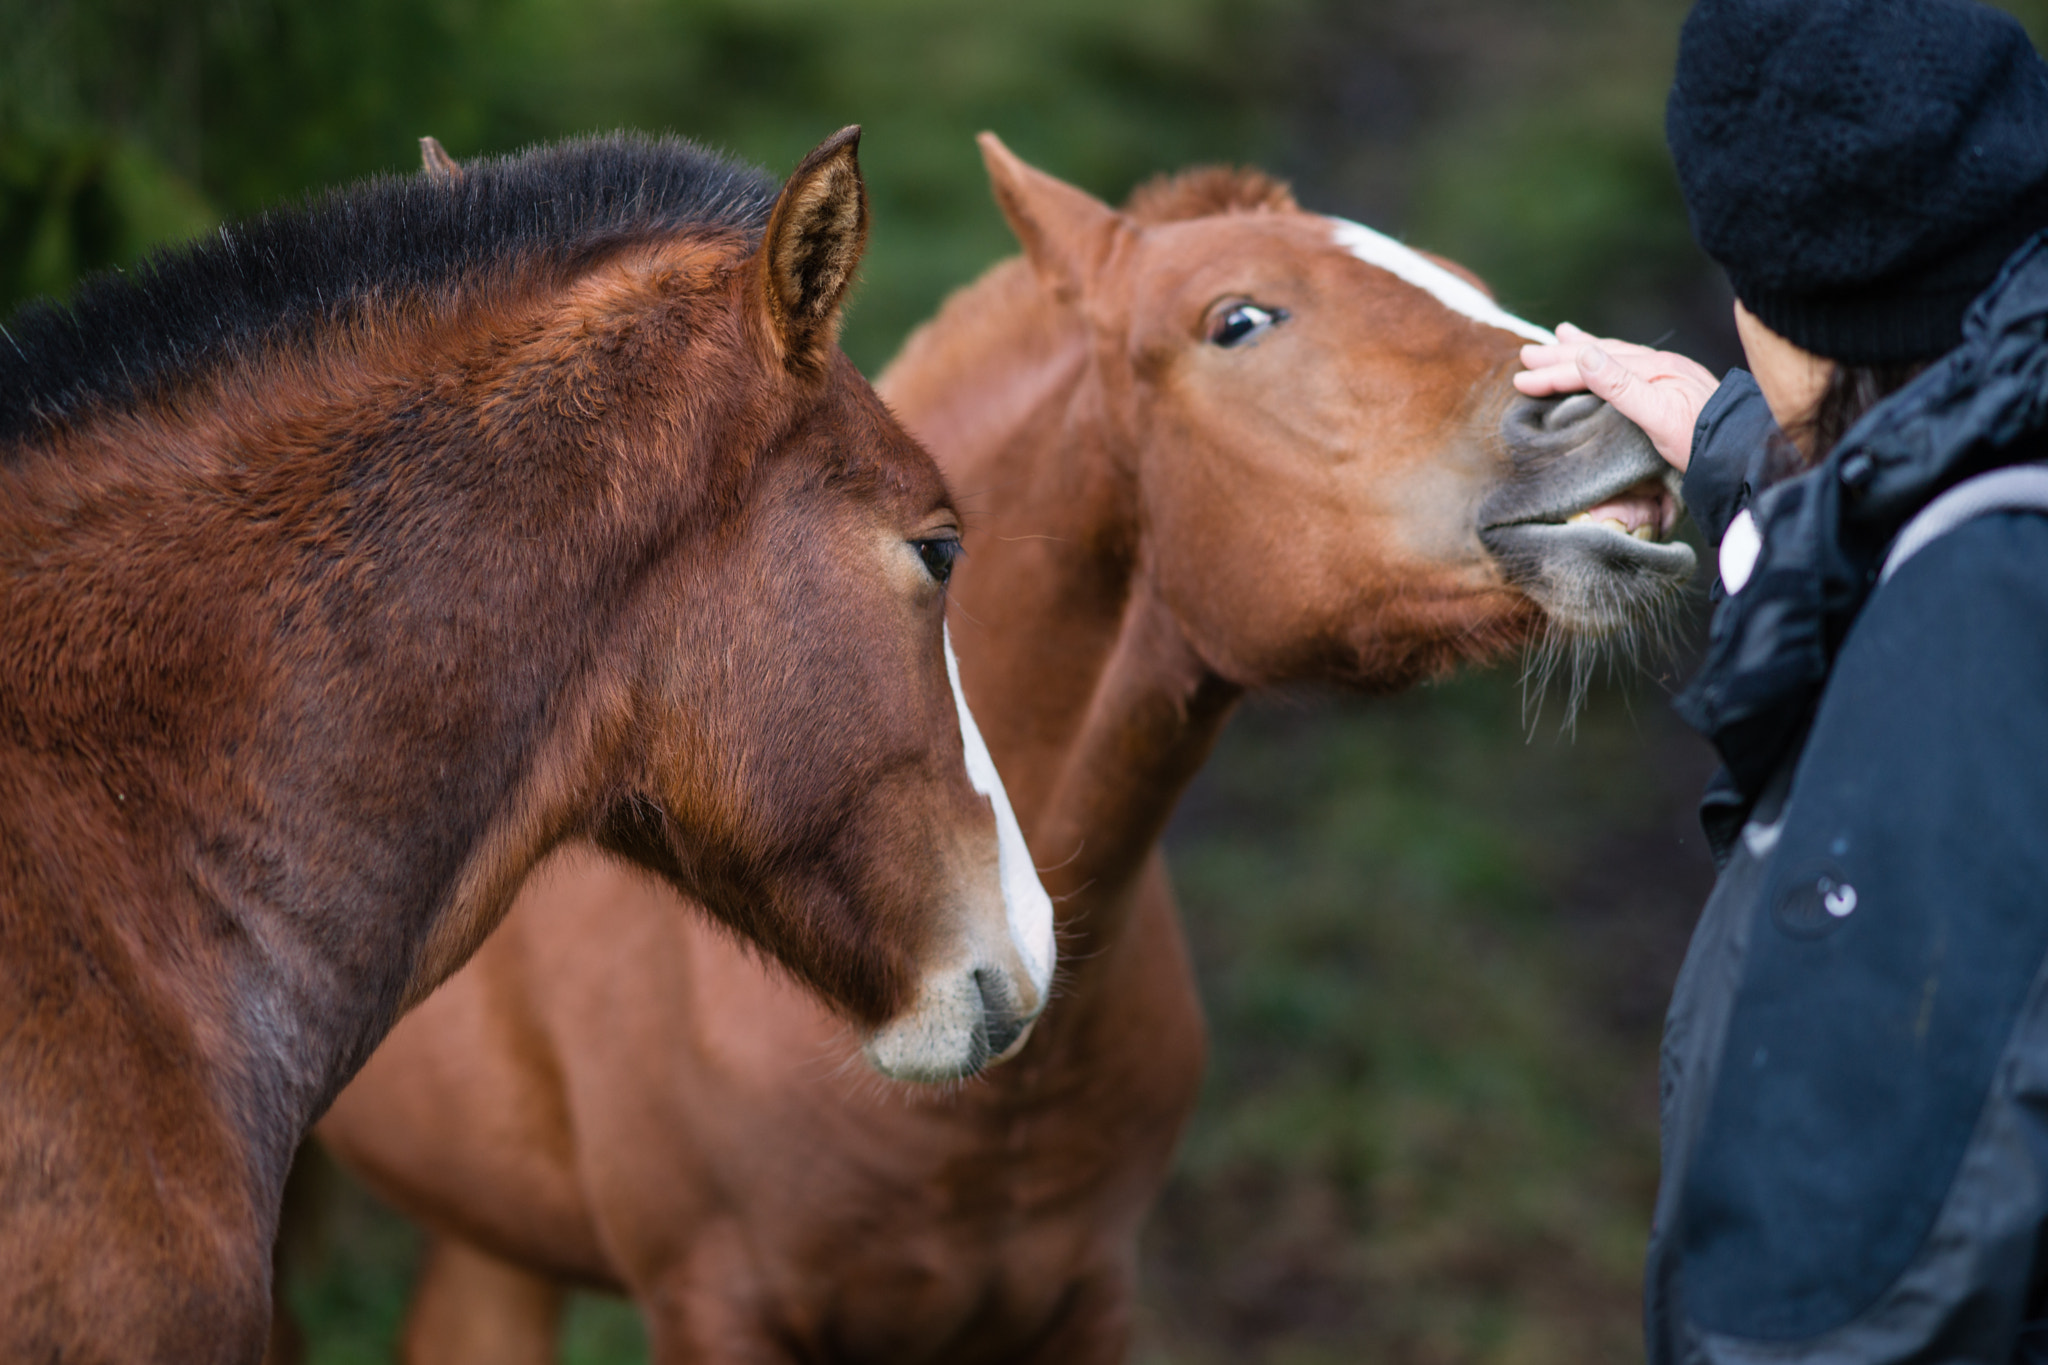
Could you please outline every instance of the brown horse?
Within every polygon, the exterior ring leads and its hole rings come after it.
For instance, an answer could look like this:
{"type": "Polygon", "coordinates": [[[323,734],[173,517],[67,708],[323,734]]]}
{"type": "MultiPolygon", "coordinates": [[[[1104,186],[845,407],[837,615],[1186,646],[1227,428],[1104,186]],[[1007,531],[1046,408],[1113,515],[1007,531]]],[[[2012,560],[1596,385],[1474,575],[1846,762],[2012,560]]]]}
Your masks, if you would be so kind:
{"type": "Polygon", "coordinates": [[[469,957],[541,857],[566,839],[611,850],[762,948],[844,1013],[878,1062],[905,1076],[961,1075],[1013,1043],[1040,1007],[1050,967],[1050,913],[958,693],[941,636],[958,521],[936,468],[836,349],[836,315],[866,231],[852,128],[814,151],[783,188],[684,144],[615,139],[540,151],[449,178],[381,182],[248,226],[15,320],[0,351],[0,1268],[0,1358],[17,1362],[254,1361],[264,1350],[270,1248],[285,1171],[300,1137],[400,1014],[469,957]]]}
{"type": "Polygon", "coordinates": [[[1467,277],[1362,228],[1299,210],[1286,189],[1258,175],[1201,170],[1140,191],[1123,213],[1023,164],[990,137],[983,144],[996,195],[1026,250],[953,298],[908,344],[881,389],[974,499],[976,546],[953,599],[962,671],[1058,905],[1065,962],[1056,1002],[1013,1062],[944,1094],[884,1086],[845,1064],[855,1043],[829,1011],[673,906],[672,895],[573,852],[523,892],[502,933],[390,1037],[318,1130],[333,1151],[437,1233],[406,1333],[407,1358],[418,1362],[547,1361],[564,1282],[622,1287],[641,1304],[657,1362],[1088,1362],[1120,1359],[1127,1340],[1137,1230],[1196,1097],[1205,1044],[1197,1000],[1157,839],[1176,800],[1245,690],[1308,678],[1386,692],[1557,629],[1582,638],[1640,627],[1691,575],[1691,551],[1662,542],[1677,512],[1662,464],[1638,432],[1594,400],[1525,400],[1508,383],[1527,324],[1502,313],[1467,277]]]}

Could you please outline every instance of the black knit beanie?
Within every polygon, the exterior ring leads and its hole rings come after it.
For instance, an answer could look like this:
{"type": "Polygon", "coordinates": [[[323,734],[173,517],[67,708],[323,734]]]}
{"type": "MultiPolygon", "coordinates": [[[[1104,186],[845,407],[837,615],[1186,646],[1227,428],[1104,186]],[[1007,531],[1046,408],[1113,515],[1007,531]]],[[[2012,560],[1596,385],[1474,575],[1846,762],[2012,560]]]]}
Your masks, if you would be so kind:
{"type": "Polygon", "coordinates": [[[2048,222],[2048,69],[2015,19],[1971,0],[1699,0],[1684,26],[1667,114],[1667,134],[1698,242],[1727,271],[1738,299],[1770,329],[1814,353],[1848,364],[1871,365],[1931,358],[1960,343],[1962,315],[2012,252],[2048,222]]]}

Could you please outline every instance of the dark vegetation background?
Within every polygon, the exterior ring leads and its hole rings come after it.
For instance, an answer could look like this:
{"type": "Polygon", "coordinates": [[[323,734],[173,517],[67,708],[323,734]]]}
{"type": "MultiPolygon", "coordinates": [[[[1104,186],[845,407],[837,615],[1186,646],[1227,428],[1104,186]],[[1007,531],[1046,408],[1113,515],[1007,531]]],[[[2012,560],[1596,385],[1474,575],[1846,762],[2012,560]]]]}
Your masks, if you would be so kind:
{"type": "MultiPolygon", "coordinates": [[[[993,127],[1027,158],[1111,199],[1152,173],[1199,161],[1252,161],[1292,178],[1306,205],[1366,220],[1477,268],[1515,311],[1683,348],[1720,367],[1736,357],[1719,275],[1694,251],[1663,146],[1660,114],[1684,0],[1044,0],[1004,6],[886,0],[0,0],[0,311],[236,215],[363,174],[414,170],[418,135],[436,133],[458,158],[613,125],[676,130],[784,170],[839,124],[863,122],[876,232],[845,342],[872,374],[943,295],[1013,247],[986,191],[971,135],[993,127]]],[[[1557,709],[1527,727],[1513,668],[1382,701],[1296,696],[1250,705],[1186,801],[1170,836],[1216,1041],[1210,1084],[1146,1243],[1141,1362],[1588,1364],[1638,1359],[1638,1268],[1655,1176],[1654,1049],[1664,998],[1710,873],[1689,810],[1710,760],[1665,708],[1683,658],[1622,670],[1596,693],[1573,738],[1559,735],[1557,709]]],[[[322,1365],[386,1359],[417,1240],[405,1225],[331,1174],[323,1223],[292,1289],[322,1365]]],[[[572,1315],[569,1359],[593,1364],[645,1358],[631,1310],[589,1298],[572,1315]]],[[[2048,0],[2010,0],[2038,38],[2048,33],[2048,0]]]]}

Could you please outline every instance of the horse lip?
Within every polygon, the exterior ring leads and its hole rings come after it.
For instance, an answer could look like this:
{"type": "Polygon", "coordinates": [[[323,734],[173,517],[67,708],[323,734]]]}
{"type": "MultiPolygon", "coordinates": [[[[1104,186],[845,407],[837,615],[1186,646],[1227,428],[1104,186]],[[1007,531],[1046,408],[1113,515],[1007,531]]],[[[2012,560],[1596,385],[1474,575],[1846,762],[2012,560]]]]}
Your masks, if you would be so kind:
{"type": "Polygon", "coordinates": [[[1517,514],[1497,521],[1482,521],[1479,528],[1482,533],[1526,526],[1566,526],[1572,518],[1654,480],[1660,484],[1664,495],[1677,501],[1669,485],[1669,479],[1656,471],[1630,470],[1618,470],[1612,480],[1596,486],[1597,490],[1589,496],[1581,494],[1570,503],[1517,514]]]}
{"type": "Polygon", "coordinates": [[[1524,521],[1491,526],[1482,531],[1482,541],[1496,560],[1511,558],[1519,551],[1529,550],[1537,540],[1557,545],[1576,543],[1605,556],[1618,557],[1677,575],[1689,574],[1695,562],[1694,550],[1682,540],[1664,539],[1648,540],[1603,527],[1552,521],[1524,521]]]}
{"type": "Polygon", "coordinates": [[[1480,526],[1479,539],[1490,557],[1503,568],[1511,582],[1532,582],[1546,575],[1560,554],[1568,559],[1589,555],[1611,567],[1673,580],[1689,577],[1696,565],[1694,551],[1665,528],[1665,515],[1675,522],[1680,507],[1669,468],[1651,452],[1656,463],[1625,461],[1604,478],[1570,489],[1569,502],[1562,498],[1528,503],[1480,526]],[[1659,521],[1655,537],[1647,539],[1607,526],[1573,522],[1569,519],[1646,486],[1654,482],[1660,495],[1671,503],[1659,521]]]}

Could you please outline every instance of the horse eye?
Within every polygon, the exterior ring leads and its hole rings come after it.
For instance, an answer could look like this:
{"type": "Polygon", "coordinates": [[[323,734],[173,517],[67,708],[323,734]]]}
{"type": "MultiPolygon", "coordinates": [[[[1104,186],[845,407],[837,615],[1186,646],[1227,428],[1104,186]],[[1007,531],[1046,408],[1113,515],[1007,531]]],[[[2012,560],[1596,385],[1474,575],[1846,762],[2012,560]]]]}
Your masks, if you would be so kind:
{"type": "Polygon", "coordinates": [[[924,566],[938,584],[944,585],[948,583],[956,560],[961,552],[960,542],[952,537],[941,537],[915,541],[913,544],[924,566]]]}
{"type": "Polygon", "coordinates": [[[1233,347],[1268,330],[1289,315],[1284,310],[1264,308],[1254,304],[1245,303],[1232,307],[1216,322],[1209,337],[1210,343],[1223,347],[1233,347]]]}

